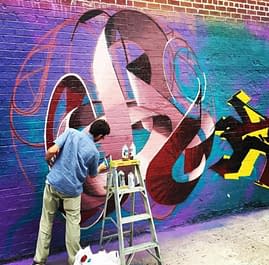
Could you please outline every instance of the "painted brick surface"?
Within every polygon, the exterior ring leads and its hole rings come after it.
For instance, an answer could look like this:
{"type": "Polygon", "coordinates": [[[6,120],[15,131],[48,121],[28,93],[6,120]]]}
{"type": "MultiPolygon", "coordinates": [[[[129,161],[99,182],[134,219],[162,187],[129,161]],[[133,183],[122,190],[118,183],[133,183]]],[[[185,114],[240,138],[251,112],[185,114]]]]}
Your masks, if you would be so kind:
{"type": "MultiPolygon", "coordinates": [[[[269,26],[268,21],[269,3],[265,1],[200,1],[174,1],[170,0],[140,1],[12,1],[5,0],[0,2],[0,118],[0,170],[0,262],[34,254],[44,183],[48,168],[44,160],[45,150],[67,126],[82,130],[97,118],[105,116],[111,125],[111,135],[98,146],[102,156],[110,154],[116,159],[120,157],[122,145],[135,142],[150,198],[157,229],[169,231],[171,227],[192,223],[222,215],[269,205],[268,188],[269,184],[267,158],[269,153],[268,144],[269,26]]],[[[97,222],[103,209],[105,176],[99,176],[94,183],[86,183],[82,201],[82,242],[98,240],[101,224],[97,222]]],[[[52,247],[53,252],[64,248],[64,217],[59,213],[55,220],[52,247]]],[[[129,212],[128,197],[123,204],[124,211],[129,212]]],[[[141,225],[137,230],[142,231],[141,225]]]]}

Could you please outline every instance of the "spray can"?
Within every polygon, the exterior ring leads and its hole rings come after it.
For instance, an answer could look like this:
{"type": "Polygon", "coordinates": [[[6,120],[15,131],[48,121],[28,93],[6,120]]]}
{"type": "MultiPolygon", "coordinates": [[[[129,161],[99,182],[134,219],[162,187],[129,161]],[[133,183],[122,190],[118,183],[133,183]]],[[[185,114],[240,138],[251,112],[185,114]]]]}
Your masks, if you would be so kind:
{"type": "Polygon", "coordinates": [[[125,179],[125,174],[122,170],[118,172],[119,184],[119,186],[126,186],[125,179]]]}
{"type": "Polygon", "coordinates": [[[106,184],[107,188],[112,187],[113,184],[112,179],[110,172],[107,172],[107,177],[106,184]]]}
{"type": "Polygon", "coordinates": [[[135,158],[136,154],[136,147],[134,143],[135,142],[132,142],[129,149],[129,157],[131,160],[135,158]]]}
{"type": "Polygon", "coordinates": [[[128,175],[128,188],[132,188],[135,187],[135,176],[133,172],[129,172],[128,175]]]}
{"type": "Polygon", "coordinates": [[[122,148],[122,160],[128,160],[129,158],[129,150],[127,145],[125,143],[122,148]]]}

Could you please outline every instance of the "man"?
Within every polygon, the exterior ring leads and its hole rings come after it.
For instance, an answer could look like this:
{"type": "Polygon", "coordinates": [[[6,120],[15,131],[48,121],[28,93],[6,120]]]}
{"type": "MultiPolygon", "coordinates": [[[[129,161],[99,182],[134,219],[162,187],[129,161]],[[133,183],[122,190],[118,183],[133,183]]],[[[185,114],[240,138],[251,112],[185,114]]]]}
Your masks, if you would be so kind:
{"type": "Polygon", "coordinates": [[[81,194],[83,190],[83,184],[87,176],[95,177],[97,173],[104,169],[104,166],[98,166],[99,158],[99,153],[95,144],[111,132],[107,121],[99,119],[92,123],[89,132],[80,131],[73,129],[68,129],[55,140],[54,145],[49,148],[46,154],[46,159],[51,168],[47,176],[46,181],[43,198],[43,205],[39,228],[38,238],[36,248],[33,264],[45,265],[49,252],[52,229],[54,217],[57,211],[60,202],[62,202],[66,218],[66,228],[65,243],[68,255],[68,261],[69,265],[73,265],[76,253],[80,250],[80,214],[81,194]]]}

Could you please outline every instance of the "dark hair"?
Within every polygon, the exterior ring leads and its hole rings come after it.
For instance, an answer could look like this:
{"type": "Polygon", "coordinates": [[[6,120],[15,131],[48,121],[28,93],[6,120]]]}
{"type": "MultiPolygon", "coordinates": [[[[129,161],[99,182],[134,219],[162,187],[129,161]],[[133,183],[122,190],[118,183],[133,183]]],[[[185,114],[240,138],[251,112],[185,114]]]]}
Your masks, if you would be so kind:
{"type": "Polygon", "coordinates": [[[98,135],[102,135],[104,136],[109,134],[110,132],[110,127],[108,123],[104,120],[102,119],[98,119],[91,124],[89,132],[94,136],[92,137],[97,137],[98,135]]]}

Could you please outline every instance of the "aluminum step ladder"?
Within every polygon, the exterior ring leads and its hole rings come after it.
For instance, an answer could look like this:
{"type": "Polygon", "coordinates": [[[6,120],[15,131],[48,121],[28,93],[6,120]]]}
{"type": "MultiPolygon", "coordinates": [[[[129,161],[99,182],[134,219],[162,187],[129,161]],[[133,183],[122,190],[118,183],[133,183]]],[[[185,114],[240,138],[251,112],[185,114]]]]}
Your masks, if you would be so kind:
{"type": "Polygon", "coordinates": [[[162,265],[160,251],[160,247],[158,242],[154,223],[144,180],[141,175],[139,166],[140,161],[135,159],[133,160],[111,160],[109,164],[111,166],[107,176],[107,191],[103,215],[100,239],[100,246],[104,245],[105,241],[108,242],[113,238],[118,238],[119,248],[119,253],[121,265],[130,265],[136,252],[146,251],[157,260],[157,265],[162,265]],[[131,169],[136,177],[136,185],[131,187],[127,185],[120,185],[122,184],[119,178],[118,170],[131,169]],[[135,231],[134,226],[136,222],[138,226],[140,221],[140,228],[142,225],[144,232],[149,226],[150,236],[151,240],[144,242],[135,242],[135,231]],[[106,221],[110,221],[117,227],[117,233],[106,235],[104,235],[106,221]],[[113,200],[113,195],[114,199],[116,216],[115,218],[108,216],[108,209],[109,199],[113,200]],[[122,199],[127,197],[125,196],[129,196],[130,210],[128,215],[121,206],[122,199]],[[141,210],[141,203],[143,207],[145,208],[141,210]],[[138,210],[135,209],[139,206],[138,210]]]}

